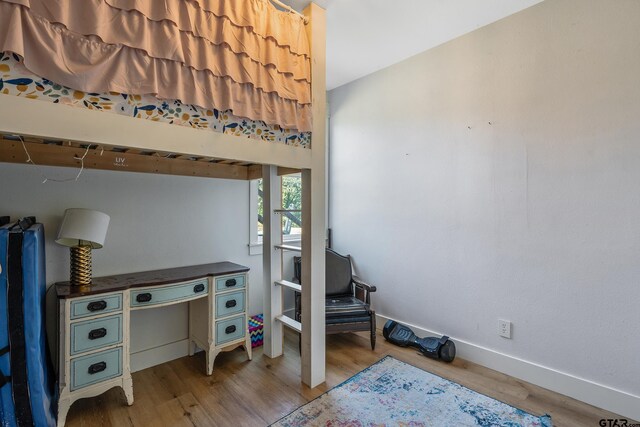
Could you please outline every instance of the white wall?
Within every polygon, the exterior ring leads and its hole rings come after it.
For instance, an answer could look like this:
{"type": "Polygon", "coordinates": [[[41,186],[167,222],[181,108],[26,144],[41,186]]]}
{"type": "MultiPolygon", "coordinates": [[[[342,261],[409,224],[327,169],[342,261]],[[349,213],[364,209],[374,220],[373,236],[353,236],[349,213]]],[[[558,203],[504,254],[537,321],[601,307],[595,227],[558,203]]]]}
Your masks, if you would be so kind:
{"type": "MultiPolygon", "coordinates": [[[[69,279],[69,250],[54,243],[58,227],[65,209],[71,207],[83,207],[95,209],[110,214],[111,220],[104,248],[93,251],[93,274],[99,276],[199,264],[228,260],[251,268],[250,281],[249,314],[262,313],[262,256],[248,256],[249,228],[249,186],[247,181],[226,180],[90,170],[85,170],[77,182],[49,182],[42,184],[41,169],[48,176],[54,178],[75,177],[77,170],[66,168],[37,168],[33,166],[0,163],[0,215],[10,215],[14,219],[21,216],[34,215],[46,226],[47,284],[69,279]]],[[[131,352],[136,353],[150,349],[157,348],[132,359],[133,370],[147,365],[146,361],[159,361],[186,354],[187,348],[183,341],[188,337],[187,304],[182,304],[169,307],[132,312],[131,327],[131,352]],[[177,342],[168,353],[161,346],[177,342]]]]}
{"type": "Polygon", "coordinates": [[[555,0],[546,2],[330,92],[330,224],[337,250],[352,253],[360,276],[379,287],[373,303],[379,313],[480,346],[640,397],[640,282],[640,2],[633,0],[555,0]],[[513,321],[513,340],[503,339],[497,335],[498,318],[513,321]]]}

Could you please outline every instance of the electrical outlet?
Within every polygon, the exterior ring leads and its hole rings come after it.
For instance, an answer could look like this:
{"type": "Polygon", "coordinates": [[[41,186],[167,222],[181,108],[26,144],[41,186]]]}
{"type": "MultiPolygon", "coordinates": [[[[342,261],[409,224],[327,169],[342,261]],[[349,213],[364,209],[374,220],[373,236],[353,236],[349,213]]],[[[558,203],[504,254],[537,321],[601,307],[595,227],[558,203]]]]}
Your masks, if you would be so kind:
{"type": "Polygon", "coordinates": [[[510,339],[511,339],[511,333],[512,325],[510,321],[502,320],[499,319],[499,328],[498,332],[500,336],[510,339]]]}

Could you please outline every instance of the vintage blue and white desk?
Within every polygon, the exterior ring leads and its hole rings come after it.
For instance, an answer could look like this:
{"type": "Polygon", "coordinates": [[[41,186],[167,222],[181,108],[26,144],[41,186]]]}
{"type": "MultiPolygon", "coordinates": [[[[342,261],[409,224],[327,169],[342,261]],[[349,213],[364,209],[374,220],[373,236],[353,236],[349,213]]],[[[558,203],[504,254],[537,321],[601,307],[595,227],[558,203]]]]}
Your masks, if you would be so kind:
{"type": "Polygon", "coordinates": [[[130,369],[130,312],[187,302],[189,306],[189,354],[193,356],[196,346],[206,352],[206,373],[211,376],[215,358],[220,352],[243,346],[251,360],[251,344],[248,329],[246,308],[248,296],[248,267],[228,262],[217,263],[94,278],[90,286],[72,286],[67,282],[56,283],[59,333],[58,344],[58,363],[59,395],[58,426],[63,426],[70,406],[78,399],[99,395],[116,386],[121,387],[129,405],[133,405],[133,387],[130,369]]]}

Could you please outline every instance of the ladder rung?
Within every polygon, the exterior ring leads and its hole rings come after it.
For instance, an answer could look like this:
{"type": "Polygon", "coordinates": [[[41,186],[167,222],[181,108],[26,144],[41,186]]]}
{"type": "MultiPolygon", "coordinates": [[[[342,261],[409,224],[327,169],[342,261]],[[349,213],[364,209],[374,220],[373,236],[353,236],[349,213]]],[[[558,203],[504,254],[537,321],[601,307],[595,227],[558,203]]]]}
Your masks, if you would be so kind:
{"type": "Polygon", "coordinates": [[[299,209],[274,209],[274,211],[273,212],[277,214],[278,213],[298,213],[302,211],[299,209]]]}
{"type": "Polygon", "coordinates": [[[301,252],[301,247],[292,246],[288,245],[275,245],[275,248],[285,250],[292,251],[296,251],[301,252]]]}
{"type": "Polygon", "coordinates": [[[296,291],[301,292],[301,285],[299,284],[284,280],[279,280],[281,281],[275,281],[275,284],[278,285],[295,290],[296,291]]]}
{"type": "Polygon", "coordinates": [[[276,316],[276,320],[278,320],[282,322],[284,326],[286,326],[300,333],[301,333],[301,323],[289,317],[284,315],[276,316]]]}

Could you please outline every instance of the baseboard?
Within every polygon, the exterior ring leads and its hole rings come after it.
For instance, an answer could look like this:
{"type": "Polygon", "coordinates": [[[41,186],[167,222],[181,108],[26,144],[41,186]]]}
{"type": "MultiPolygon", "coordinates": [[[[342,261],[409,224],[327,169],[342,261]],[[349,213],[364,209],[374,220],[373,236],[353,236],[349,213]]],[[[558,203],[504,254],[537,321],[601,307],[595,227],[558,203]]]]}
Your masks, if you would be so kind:
{"type": "Polygon", "coordinates": [[[185,339],[179,341],[140,351],[130,354],[130,360],[131,372],[135,372],[188,355],[189,339],[185,339]]]}
{"type": "MultiPolygon", "coordinates": [[[[457,355],[464,359],[528,382],[598,407],[635,420],[640,420],[640,397],[547,367],[495,351],[478,345],[451,337],[456,345],[457,355]]],[[[428,330],[418,326],[398,321],[412,328],[415,333],[420,336],[434,336],[443,334],[428,330]]],[[[377,314],[377,325],[380,330],[388,320],[395,320],[383,315],[377,314]]]]}

